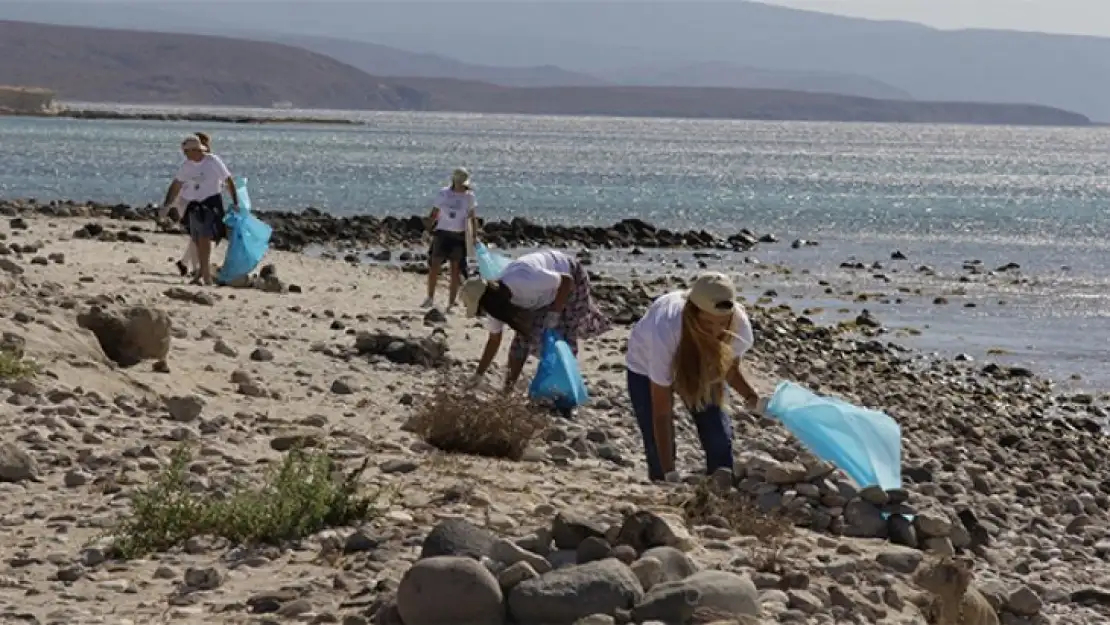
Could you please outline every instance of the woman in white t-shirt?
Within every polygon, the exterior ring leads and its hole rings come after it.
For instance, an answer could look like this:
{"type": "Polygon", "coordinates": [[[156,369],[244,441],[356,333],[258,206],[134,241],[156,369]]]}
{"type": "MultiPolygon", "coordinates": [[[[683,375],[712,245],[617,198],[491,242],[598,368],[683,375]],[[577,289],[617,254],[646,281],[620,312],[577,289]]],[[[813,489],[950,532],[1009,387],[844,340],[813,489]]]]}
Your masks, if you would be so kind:
{"type": "Polygon", "coordinates": [[[434,224],[433,240],[429,256],[429,271],[427,283],[427,297],[423,304],[426,309],[434,306],[435,292],[441,266],[446,259],[450,265],[450,279],[448,311],[454,306],[462,278],[462,272],[467,250],[466,238],[468,226],[473,233],[477,231],[476,198],[471,188],[470,175],[466,169],[458,168],[452,173],[451,184],[438,192],[429,218],[434,224]]]}
{"type": "Polygon", "coordinates": [[[461,295],[468,318],[484,312],[489,318],[487,324],[489,335],[476,372],[476,379],[484,375],[500,347],[505,326],[515,330],[510,348],[505,384],[506,393],[514,387],[529,354],[539,352],[544,329],[556,329],[577,355],[579,341],[601,335],[611,327],[609,319],[598,309],[591,296],[589,278],[585,267],[573,257],[559,251],[543,251],[524,255],[509,263],[497,281],[471,279],[462,288],[461,295]]]}
{"type": "Polygon", "coordinates": [[[753,331],[745,311],[737,301],[734,285],[728,277],[719,273],[704,273],[696,279],[689,290],[672,292],[656,299],[634,327],[629,337],[626,361],[628,390],[633,410],[643,438],[650,480],[676,480],[673,402],[676,394],[692,414],[706,458],[708,473],[733,466],[731,418],[725,410],[726,384],[742,396],[748,409],[758,412],[764,403],[744,375],[740,362],[741,357],[753,344],[753,331]]]}
{"type": "MultiPolygon", "coordinates": [[[[185,250],[181,258],[174,262],[182,278],[189,275],[195,277],[199,275],[199,261],[197,257],[196,246],[190,236],[185,250]]],[[[187,203],[183,196],[179,195],[172,206],[163,207],[160,217],[164,219],[172,209],[176,211],[177,219],[187,227],[185,220],[185,214],[187,203]]],[[[211,153],[211,140],[208,134],[198,131],[195,136],[200,140],[203,150],[207,153],[211,153]]]]}
{"type": "Polygon", "coordinates": [[[186,204],[184,219],[191,238],[195,244],[200,270],[194,284],[212,284],[211,265],[211,246],[226,236],[226,227],[223,221],[225,211],[221,192],[225,184],[232,198],[233,206],[238,206],[237,190],[228,168],[218,156],[206,152],[203,141],[194,134],[182,141],[182,149],[186,159],[179,169],[166,194],[164,205],[171,206],[180,196],[186,204]]]}

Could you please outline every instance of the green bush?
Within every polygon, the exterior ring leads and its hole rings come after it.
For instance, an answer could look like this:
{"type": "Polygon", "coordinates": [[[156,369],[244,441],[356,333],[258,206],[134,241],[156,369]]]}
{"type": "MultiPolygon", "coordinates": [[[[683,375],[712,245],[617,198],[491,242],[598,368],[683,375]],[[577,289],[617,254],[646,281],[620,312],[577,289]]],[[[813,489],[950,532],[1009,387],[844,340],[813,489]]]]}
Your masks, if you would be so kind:
{"type": "Polygon", "coordinates": [[[376,516],[380,491],[367,495],[359,495],[358,481],[370,460],[345,476],[337,469],[336,464],[325,452],[296,449],[287,453],[281,464],[270,471],[260,487],[241,487],[228,496],[192,492],[186,479],[192,456],[188,448],[183,445],[174,451],[170,463],[150,486],[132,495],[132,514],[113,530],[117,555],[124,559],[136,558],[180,545],[191,537],[203,535],[223,537],[235,544],[279,543],[303,538],[328,527],[349,526],[376,516]]]}
{"type": "Polygon", "coordinates": [[[38,369],[36,365],[15,352],[5,349],[0,350],[0,381],[16,380],[30,377],[38,373],[38,369]]]}

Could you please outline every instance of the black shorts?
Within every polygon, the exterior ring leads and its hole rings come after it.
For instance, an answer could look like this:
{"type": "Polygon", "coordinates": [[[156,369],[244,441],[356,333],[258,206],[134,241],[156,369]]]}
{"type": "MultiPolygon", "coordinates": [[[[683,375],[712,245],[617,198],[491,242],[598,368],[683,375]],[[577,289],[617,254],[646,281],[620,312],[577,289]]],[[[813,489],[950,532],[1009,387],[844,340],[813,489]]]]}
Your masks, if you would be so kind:
{"type": "Polygon", "coordinates": [[[462,263],[466,257],[466,241],[464,233],[438,230],[434,234],[430,252],[430,256],[434,259],[442,259],[462,263]]]}

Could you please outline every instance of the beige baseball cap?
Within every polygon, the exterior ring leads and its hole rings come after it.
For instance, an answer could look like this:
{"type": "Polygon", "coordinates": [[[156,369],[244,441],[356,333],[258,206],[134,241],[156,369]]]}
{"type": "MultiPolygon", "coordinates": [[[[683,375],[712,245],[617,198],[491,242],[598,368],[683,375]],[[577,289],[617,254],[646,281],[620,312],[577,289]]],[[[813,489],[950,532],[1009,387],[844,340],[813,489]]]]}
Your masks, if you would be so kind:
{"type": "Polygon", "coordinates": [[[692,284],[686,299],[701,311],[714,316],[727,316],[732,314],[736,307],[736,292],[734,284],[730,278],[723,274],[709,271],[698,276],[692,284]]]}
{"type": "Polygon", "coordinates": [[[453,183],[462,184],[470,184],[470,172],[466,169],[461,167],[455,169],[452,173],[451,179],[453,183]]]}
{"type": "Polygon", "coordinates": [[[481,299],[484,295],[487,289],[487,285],[486,281],[479,278],[474,278],[467,281],[462,287],[459,294],[462,301],[465,307],[467,317],[473,317],[477,316],[481,299]]]}

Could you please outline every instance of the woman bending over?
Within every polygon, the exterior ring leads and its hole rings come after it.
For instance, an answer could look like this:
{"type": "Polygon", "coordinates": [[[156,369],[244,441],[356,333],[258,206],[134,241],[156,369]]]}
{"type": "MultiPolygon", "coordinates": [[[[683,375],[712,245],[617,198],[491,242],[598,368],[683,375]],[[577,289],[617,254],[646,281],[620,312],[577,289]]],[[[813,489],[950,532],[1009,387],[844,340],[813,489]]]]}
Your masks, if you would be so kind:
{"type": "Polygon", "coordinates": [[[483,313],[489,317],[487,324],[489,334],[475,374],[477,379],[484,375],[500,348],[503,331],[506,326],[515,331],[510,347],[505,384],[506,393],[514,388],[529,353],[538,353],[545,328],[556,329],[577,355],[579,341],[599,336],[611,327],[610,321],[597,307],[591,297],[589,277],[584,266],[571,256],[557,251],[544,251],[524,255],[512,261],[497,280],[470,279],[462,288],[460,295],[469,318],[483,313]]]}
{"type": "Polygon", "coordinates": [[[708,272],[698,277],[689,290],[672,292],[656,299],[633,329],[629,337],[626,361],[628,393],[644,444],[650,480],[675,480],[674,395],[678,397],[692,415],[706,459],[708,474],[722,467],[732,469],[733,461],[731,416],[725,410],[727,385],[740,394],[749,410],[759,410],[762,401],[744,375],[739,359],[754,344],[751,324],[743,308],[736,300],[734,284],[726,275],[708,272]]]}

